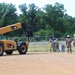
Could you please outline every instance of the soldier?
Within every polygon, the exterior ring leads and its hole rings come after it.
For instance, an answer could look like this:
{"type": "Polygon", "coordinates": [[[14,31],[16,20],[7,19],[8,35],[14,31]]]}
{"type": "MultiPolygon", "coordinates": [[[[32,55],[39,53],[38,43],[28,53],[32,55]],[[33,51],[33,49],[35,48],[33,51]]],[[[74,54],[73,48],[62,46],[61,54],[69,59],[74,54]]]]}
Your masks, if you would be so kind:
{"type": "Polygon", "coordinates": [[[57,52],[61,51],[59,49],[59,43],[57,38],[55,41],[55,51],[57,52]]]}
{"type": "Polygon", "coordinates": [[[74,36],[73,41],[73,45],[75,48],[75,33],[74,36]]]}
{"type": "Polygon", "coordinates": [[[71,44],[72,41],[69,35],[67,35],[66,43],[68,52],[69,54],[69,52],[72,53],[71,44]]]}
{"type": "Polygon", "coordinates": [[[50,44],[50,51],[54,51],[54,40],[49,38],[50,44]]]}

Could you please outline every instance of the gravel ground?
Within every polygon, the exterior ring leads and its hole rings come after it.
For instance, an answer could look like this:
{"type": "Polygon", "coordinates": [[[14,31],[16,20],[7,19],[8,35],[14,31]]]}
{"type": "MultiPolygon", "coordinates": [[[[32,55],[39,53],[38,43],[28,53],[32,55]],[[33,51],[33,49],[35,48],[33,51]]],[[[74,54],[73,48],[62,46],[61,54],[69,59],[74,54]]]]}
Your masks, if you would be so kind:
{"type": "Polygon", "coordinates": [[[4,55],[0,57],[0,75],[75,75],[75,53],[70,54],[72,53],[63,52],[59,52],[61,53],[55,52],[56,53],[52,52],[29,52],[25,55],[19,55],[18,52],[14,52],[12,55],[8,55],[4,54],[4,55]]]}

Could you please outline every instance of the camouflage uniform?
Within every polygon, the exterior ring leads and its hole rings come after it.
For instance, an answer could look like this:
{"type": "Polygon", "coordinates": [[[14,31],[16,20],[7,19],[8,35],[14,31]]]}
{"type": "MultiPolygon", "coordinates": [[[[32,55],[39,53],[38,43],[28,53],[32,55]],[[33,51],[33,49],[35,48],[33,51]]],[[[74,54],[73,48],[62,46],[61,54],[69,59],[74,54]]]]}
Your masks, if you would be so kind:
{"type": "Polygon", "coordinates": [[[57,52],[61,51],[59,49],[59,43],[57,38],[55,41],[55,51],[57,52]]]}
{"type": "MultiPolygon", "coordinates": [[[[73,45],[75,49],[75,35],[74,33],[73,44],[73,45]]],[[[74,51],[75,51],[75,50],[74,50],[74,51]]]]}
{"type": "Polygon", "coordinates": [[[74,35],[73,44],[75,48],[75,33],[74,35]]]}
{"type": "Polygon", "coordinates": [[[53,50],[54,52],[54,41],[51,41],[50,47],[50,51],[52,51],[53,50]]]}
{"type": "Polygon", "coordinates": [[[74,37],[73,42],[74,48],[75,46],[75,39],[74,37]]]}
{"type": "Polygon", "coordinates": [[[71,52],[72,54],[71,43],[72,41],[70,37],[67,37],[66,42],[68,52],[71,52]]]}

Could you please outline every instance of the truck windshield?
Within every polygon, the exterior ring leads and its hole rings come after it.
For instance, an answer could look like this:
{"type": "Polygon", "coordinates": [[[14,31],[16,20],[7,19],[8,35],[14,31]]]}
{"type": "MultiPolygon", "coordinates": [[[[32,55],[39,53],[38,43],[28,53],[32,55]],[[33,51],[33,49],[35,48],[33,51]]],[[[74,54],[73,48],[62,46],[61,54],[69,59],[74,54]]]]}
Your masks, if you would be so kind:
{"type": "Polygon", "coordinates": [[[4,35],[0,35],[0,40],[7,40],[7,37],[4,35]]]}

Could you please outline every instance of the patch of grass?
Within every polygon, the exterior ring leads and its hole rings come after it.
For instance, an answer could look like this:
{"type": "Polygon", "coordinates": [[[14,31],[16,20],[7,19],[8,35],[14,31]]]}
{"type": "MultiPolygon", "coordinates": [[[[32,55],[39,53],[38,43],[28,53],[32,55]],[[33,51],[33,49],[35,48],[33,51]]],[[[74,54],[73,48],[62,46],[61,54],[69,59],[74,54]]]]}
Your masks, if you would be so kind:
{"type": "Polygon", "coordinates": [[[40,44],[32,45],[30,43],[28,50],[30,52],[49,52],[50,48],[51,47],[47,44],[42,44],[44,45],[40,44]]]}

